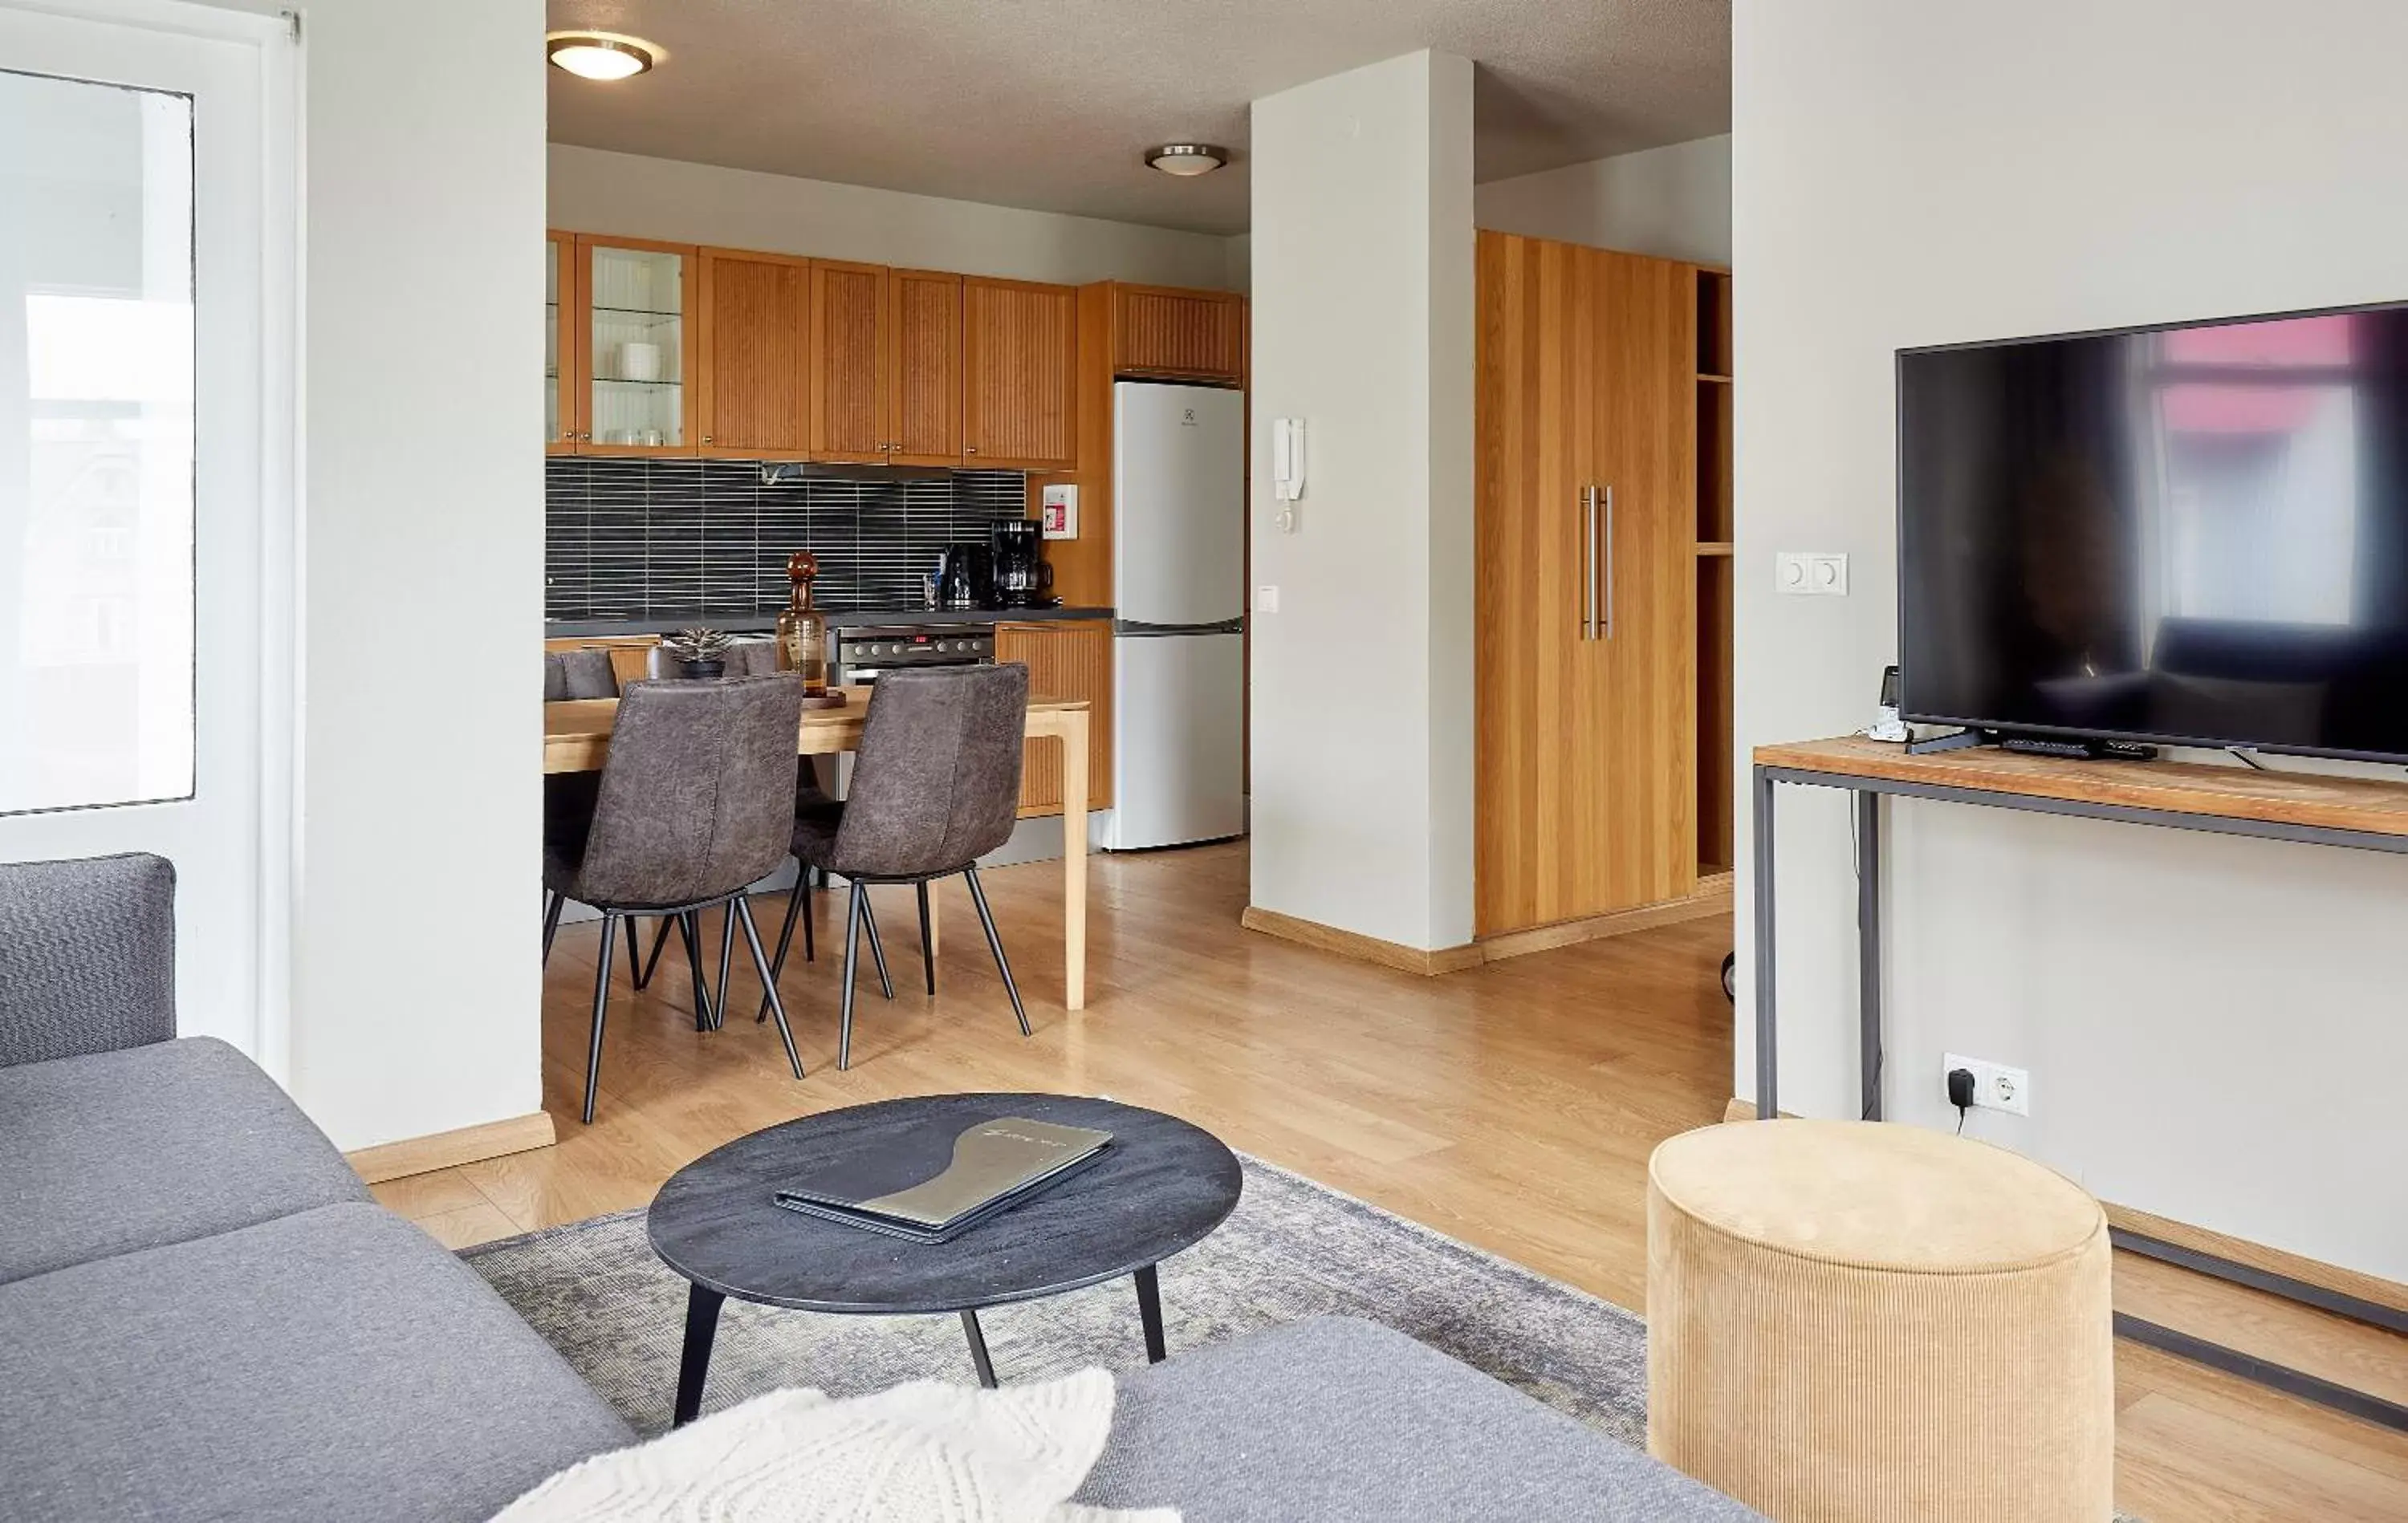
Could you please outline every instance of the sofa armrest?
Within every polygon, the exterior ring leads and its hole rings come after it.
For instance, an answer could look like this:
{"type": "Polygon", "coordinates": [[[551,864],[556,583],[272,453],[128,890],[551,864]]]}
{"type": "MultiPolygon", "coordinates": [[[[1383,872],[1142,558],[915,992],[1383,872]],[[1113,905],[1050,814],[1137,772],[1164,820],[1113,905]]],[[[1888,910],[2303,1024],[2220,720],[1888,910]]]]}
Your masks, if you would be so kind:
{"type": "Polygon", "coordinates": [[[174,866],[165,859],[145,853],[99,858],[0,865],[0,1067],[135,1046],[174,1038],[174,866]]]}

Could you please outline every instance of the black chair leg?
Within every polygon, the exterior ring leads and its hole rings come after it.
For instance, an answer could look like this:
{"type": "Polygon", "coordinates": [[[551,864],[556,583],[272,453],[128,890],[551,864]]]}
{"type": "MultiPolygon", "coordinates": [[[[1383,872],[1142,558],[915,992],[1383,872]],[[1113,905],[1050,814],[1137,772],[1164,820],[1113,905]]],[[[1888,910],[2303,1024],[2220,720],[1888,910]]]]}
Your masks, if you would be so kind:
{"type": "Polygon", "coordinates": [[[591,1124],[595,1115],[612,962],[620,916],[605,910],[593,1004],[589,1050],[581,1117],[584,1124],[591,1124]]]}
{"type": "Polygon", "coordinates": [[[646,988],[653,975],[669,936],[673,917],[662,917],[656,925],[656,933],[651,953],[642,965],[640,975],[634,979],[634,987],[639,990],[646,988]]]}
{"type": "Polygon", "coordinates": [[[695,1028],[697,1032],[708,1032],[716,1029],[717,1023],[710,992],[705,975],[700,953],[698,917],[695,912],[687,911],[675,916],[690,966],[695,1007],[695,1028]]]}
{"type": "Polygon", "coordinates": [[[798,886],[803,891],[803,901],[806,911],[803,919],[804,948],[807,963],[815,961],[815,944],[814,920],[815,902],[810,897],[815,888],[825,888],[824,882],[813,884],[814,870],[805,868],[798,879],[798,886]]]}
{"type": "MultiPolygon", "coordinates": [[[[807,868],[801,870],[789,896],[789,903],[770,966],[769,982],[773,987],[777,978],[781,977],[798,918],[804,918],[808,961],[810,946],[810,921],[802,914],[807,899],[809,873],[807,868]]],[[[764,999],[756,1014],[756,1023],[766,1020],[769,1012],[769,991],[765,990],[764,999]]]]}
{"type": "Polygon", "coordinates": [[[779,996],[773,973],[747,900],[740,896],[733,902],[734,914],[738,918],[756,969],[763,981],[767,1001],[796,1078],[801,1081],[805,1073],[781,1001],[779,996]]]}
{"type": "Polygon", "coordinates": [[[924,879],[915,884],[919,918],[920,936],[927,993],[933,997],[937,992],[935,952],[930,909],[930,884],[924,879]]]}
{"type": "Polygon", "coordinates": [[[555,892],[548,892],[543,922],[542,953],[543,965],[548,966],[548,960],[565,905],[565,896],[555,892]]]}
{"type": "Polygon", "coordinates": [[[838,1065],[840,1072],[849,1068],[849,1055],[853,1016],[858,950],[866,904],[866,886],[857,880],[851,883],[847,915],[847,929],[842,975],[839,1048],[838,1065]]]}
{"type": "Polygon", "coordinates": [[[1011,1003],[1023,1035],[1031,1035],[1031,1028],[1006,958],[1005,951],[993,918],[975,866],[971,866],[964,872],[988,944],[1011,1003]]]}
{"type": "Polygon", "coordinates": [[[883,997],[891,1001],[894,997],[894,990],[874,913],[874,908],[867,892],[867,885],[856,882],[855,887],[859,889],[863,920],[872,956],[879,977],[883,997]]]}
{"type": "MultiPolygon", "coordinates": [[[[624,920],[631,977],[639,970],[638,952],[638,932],[636,916],[627,916],[624,920]]],[[[634,986],[638,989],[643,988],[642,982],[637,981],[634,986]]]]}
{"type": "Polygon", "coordinates": [[[723,905],[723,932],[719,966],[718,1001],[723,1009],[714,1024],[724,1023],[724,1010],[731,988],[732,954],[737,919],[733,898],[723,905]]]}

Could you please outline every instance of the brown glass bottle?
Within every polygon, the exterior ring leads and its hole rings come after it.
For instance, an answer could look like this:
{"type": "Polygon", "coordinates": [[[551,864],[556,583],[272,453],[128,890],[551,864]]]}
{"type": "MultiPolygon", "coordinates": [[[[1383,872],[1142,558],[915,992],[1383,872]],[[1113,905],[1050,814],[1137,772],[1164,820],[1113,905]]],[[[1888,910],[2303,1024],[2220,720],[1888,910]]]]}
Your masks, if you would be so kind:
{"type": "Polygon", "coordinates": [[[817,575],[816,557],[810,551],[796,551],[789,557],[787,572],[791,586],[789,607],[779,615],[776,633],[780,668],[800,675],[807,696],[824,695],[827,685],[826,623],[824,617],[812,605],[811,585],[817,575]]]}

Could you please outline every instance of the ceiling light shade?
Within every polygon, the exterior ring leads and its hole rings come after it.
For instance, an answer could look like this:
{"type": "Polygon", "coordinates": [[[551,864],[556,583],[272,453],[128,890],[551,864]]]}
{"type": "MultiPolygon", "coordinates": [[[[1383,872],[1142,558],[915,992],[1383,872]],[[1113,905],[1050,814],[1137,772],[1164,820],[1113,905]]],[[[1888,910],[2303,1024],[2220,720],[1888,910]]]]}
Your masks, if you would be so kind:
{"type": "Polygon", "coordinates": [[[547,56],[552,64],[584,78],[607,81],[626,78],[652,69],[659,56],[660,49],[641,39],[605,33],[569,32],[547,35],[547,56]]]}
{"type": "Polygon", "coordinates": [[[1210,145],[1191,143],[1172,143],[1154,148],[1146,153],[1145,162],[1149,166],[1167,174],[1182,178],[1201,176],[1222,167],[1230,158],[1226,149],[1210,145]]]}

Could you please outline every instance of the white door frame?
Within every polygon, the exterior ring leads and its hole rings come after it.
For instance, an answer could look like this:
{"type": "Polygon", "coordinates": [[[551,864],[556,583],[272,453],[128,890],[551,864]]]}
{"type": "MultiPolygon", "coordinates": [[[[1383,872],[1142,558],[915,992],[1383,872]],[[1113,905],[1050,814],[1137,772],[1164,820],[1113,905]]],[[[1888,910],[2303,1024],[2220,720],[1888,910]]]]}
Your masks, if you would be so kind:
{"type": "MultiPolygon", "coordinates": [[[[291,997],[300,840],[301,731],[299,723],[304,510],[302,503],[303,290],[304,54],[299,20],[293,12],[174,0],[0,0],[0,9],[230,44],[255,50],[259,226],[257,400],[259,657],[257,678],[256,1004],[249,1045],[253,1058],[280,1083],[289,1082],[292,1052],[291,997]]],[[[145,81],[83,71],[83,77],[136,86],[145,81]]]]}

